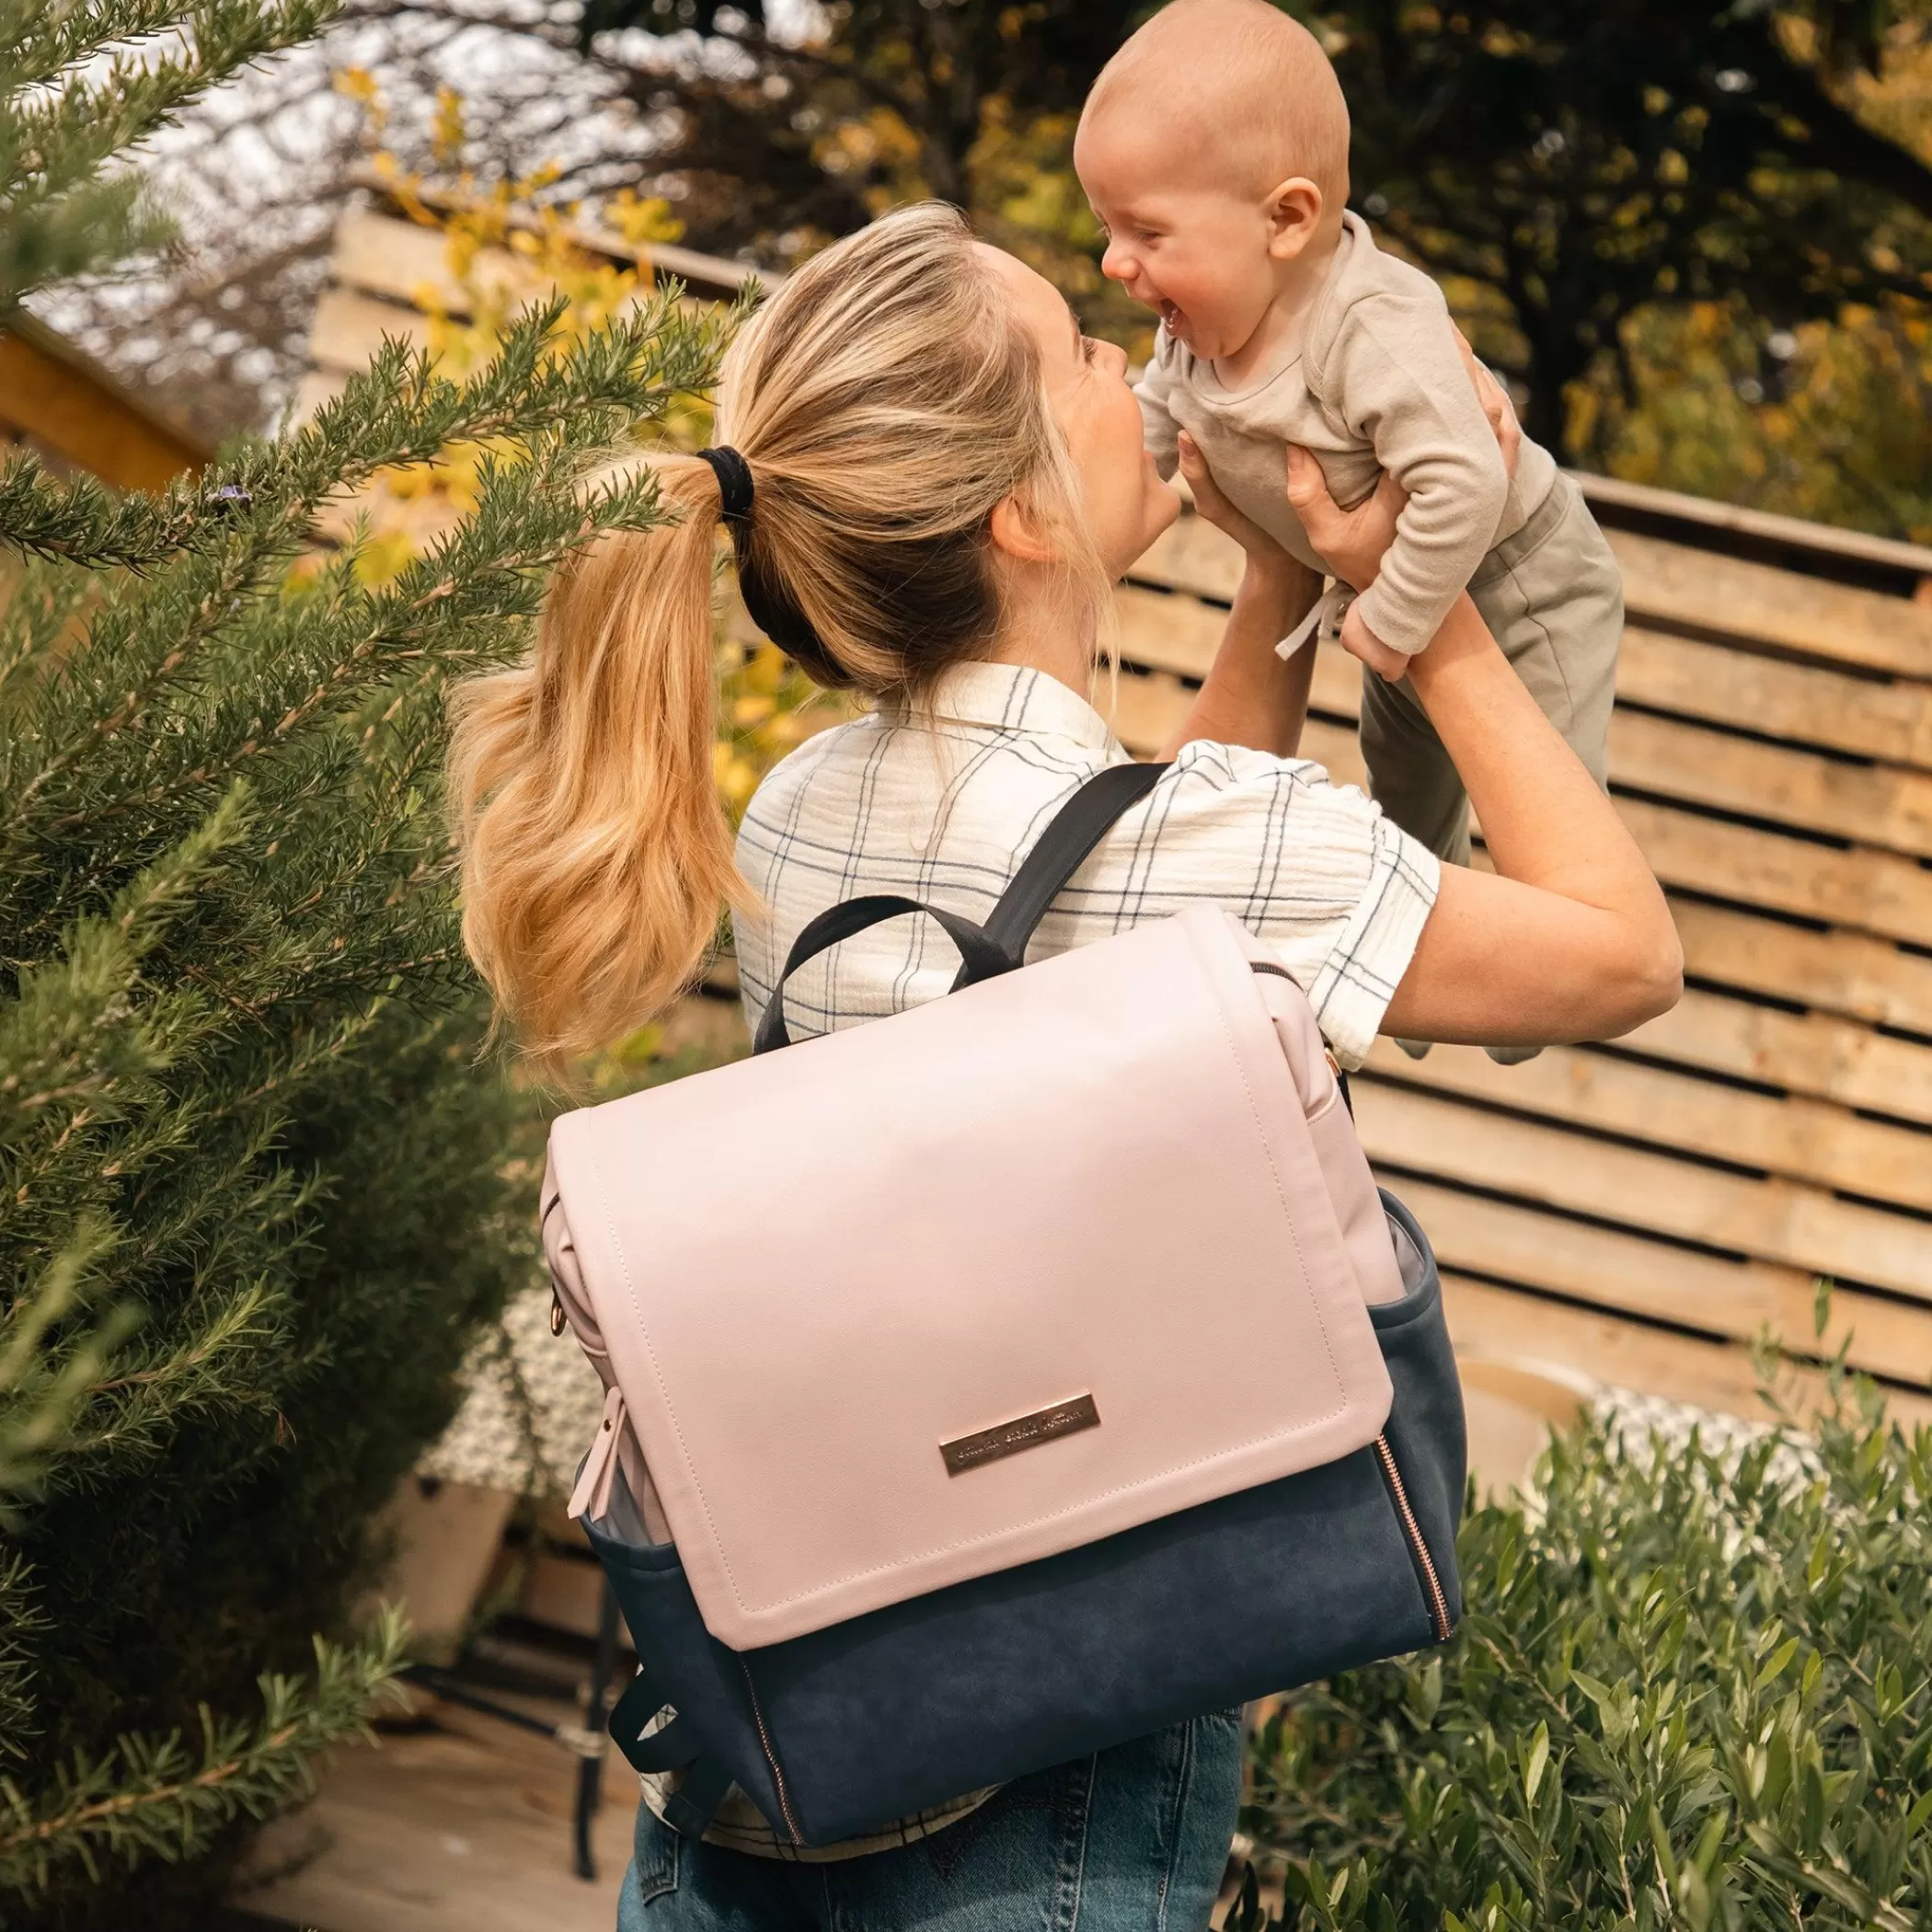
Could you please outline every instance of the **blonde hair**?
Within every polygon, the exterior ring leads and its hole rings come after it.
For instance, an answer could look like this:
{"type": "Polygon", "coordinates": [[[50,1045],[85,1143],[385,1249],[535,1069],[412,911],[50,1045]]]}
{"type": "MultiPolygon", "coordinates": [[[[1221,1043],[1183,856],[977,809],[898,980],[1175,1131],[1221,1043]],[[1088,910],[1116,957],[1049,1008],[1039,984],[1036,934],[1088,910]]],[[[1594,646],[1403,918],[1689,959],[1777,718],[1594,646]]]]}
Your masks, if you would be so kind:
{"type": "MultiPolygon", "coordinates": [[[[794,273],[740,335],[724,364],[719,440],[738,449],[754,479],[753,510],[733,531],[747,604],[817,683],[920,706],[941,673],[992,648],[1002,615],[987,533],[993,509],[1010,494],[1055,545],[1078,601],[1098,614],[1109,590],[1082,509],[1078,477],[1049,409],[1037,348],[958,212],[932,202],[896,212],[821,253],[794,273]]],[[[659,529],[606,535],[558,570],[530,656],[514,668],[466,681],[454,691],[450,772],[461,847],[465,945],[527,1052],[552,1073],[645,1022],[690,983],[711,948],[724,904],[749,903],[712,775],[717,699],[711,603],[720,485],[709,465],[692,455],[651,456],[668,522],[659,529]]]]}
{"type": "Polygon", "coordinates": [[[1082,118],[1121,109],[1170,117],[1179,112],[1205,121],[1212,137],[1193,148],[1205,161],[1239,171],[1244,191],[1264,194],[1290,177],[1304,176],[1321,189],[1329,217],[1338,221],[1349,192],[1350,121],[1344,97],[1327,54],[1310,30],[1268,0],[1172,0],[1126,40],[1102,70],[1088,96],[1082,118]]]}

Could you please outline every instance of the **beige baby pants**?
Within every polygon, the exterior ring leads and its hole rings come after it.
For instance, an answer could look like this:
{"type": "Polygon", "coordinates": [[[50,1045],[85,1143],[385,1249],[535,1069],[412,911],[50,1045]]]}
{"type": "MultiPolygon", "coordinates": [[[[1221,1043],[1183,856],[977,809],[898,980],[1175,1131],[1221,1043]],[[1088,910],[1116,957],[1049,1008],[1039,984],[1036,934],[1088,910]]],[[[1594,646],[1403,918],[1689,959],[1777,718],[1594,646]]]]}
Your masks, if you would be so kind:
{"type": "MultiPolygon", "coordinates": [[[[1606,735],[1614,699],[1616,661],[1623,626],[1622,587],[1616,563],[1577,485],[1560,473],[1555,486],[1521,530],[1489,552],[1469,584],[1471,596],[1503,651],[1535,700],[1601,787],[1606,784],[1606,735]]],[[[1447,860],[1466,865],[1470,857],[1467,799],[1455,768],[1407,679],[1392,684],[1364,667],[1360,737],[1373,796],[1389,818],[1447,860]]]]}

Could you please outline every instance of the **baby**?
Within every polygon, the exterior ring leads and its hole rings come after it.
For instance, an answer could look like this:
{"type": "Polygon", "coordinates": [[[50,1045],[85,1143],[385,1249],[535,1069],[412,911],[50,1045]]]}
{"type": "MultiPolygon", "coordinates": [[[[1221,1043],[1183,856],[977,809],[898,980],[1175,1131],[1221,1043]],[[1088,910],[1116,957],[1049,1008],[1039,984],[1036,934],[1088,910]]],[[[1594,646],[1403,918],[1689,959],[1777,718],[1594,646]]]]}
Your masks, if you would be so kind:
{"type": "MultiPolygon", "coordinates": [[[[1285,496],[1286,444],[1311,451],[1337,503],[1352,507],[1388,471],[1409,497],[1376,580],[1345,610],[1340,640],[1381,675],[1363,679],[1360,734],[1373,794],[1389,816],[1446,859],[1468,862],[1467,802],[1455,767],[1403,674],[1465,587],[1532,695],[1601,785],[1623,610],[1618,569],[1581,497],[1547,451],[1525,439],[1512,479],[1466,371],[1443,295],[1426,274],[1378,249],[1363,222],[1346,210],[1350,119],[1335,74],[1312,34],[1266,0],[1174,0],[1126,41],[1100,75],[1084,109],[1074,155],[1081,181],[1110,237],[1103,270],[1161,316],[1155,359],[1139,386],[1148,447],[1170,477],[1185,431],[1229,501],[1305,564],[1321,568],[1285,496]]],[[[1288,655],[1313,623],[1280,648],[1288,655]]]]}

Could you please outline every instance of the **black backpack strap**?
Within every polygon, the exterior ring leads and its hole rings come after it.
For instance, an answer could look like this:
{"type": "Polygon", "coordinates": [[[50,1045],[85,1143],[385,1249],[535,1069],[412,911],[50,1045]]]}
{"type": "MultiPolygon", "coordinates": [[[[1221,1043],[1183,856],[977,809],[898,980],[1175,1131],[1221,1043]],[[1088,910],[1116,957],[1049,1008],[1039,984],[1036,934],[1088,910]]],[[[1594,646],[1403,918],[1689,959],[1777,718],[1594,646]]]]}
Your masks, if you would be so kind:
{"type": "MultiPolygon", "coordinates": [[[[1130,763],[1109,767],[1087,781],[1051,821],[985,921],[983,928],[1006,960],[1008,971],[1022,964],[1032,935],[1053,901],[1121,817],[1148,795],[1169,768],[1166,763],[1130,763]]],[[[956,988],[989,975],[964,960],[956,988]]]]}
{"type": "Polygon", "coordinates": [[[888,919],[914,913],[926,913],[937,921],[959,948],[967,965],[980,968],[975,976],[988,976],[1006,969],[1007,963],[980,925],[944,909],[898,895],[867,895],[840,903],[819,914],[801,930],[789,951],[757,1029],[752,1051],[758,1054],[790,1044],[783,1010],[784,989],[791,975],[819,953],[861,931],[888,919]]]}
{"type": "Polygon", "coordinates": [[[791,975],[820,952],[884,920],[913,913],[925,913],[938,922],[960,950],[963,961],[953,989],[1010,971],[1021,965],[1033,931],[1056,895],[1121,816],[1150,791],[1167,768],[1166,765],[1129,764],[1107,768],[1084,783],[1052,821],[983,925],[928,903],[892,894],[868,895],[834,904],[811,920],[795,939],[756,1029],[753,1052],[760,1053],[790,1044],[783,1010],[784,990],[791,975]]]}
{"type": "Polygon", "coordinates": [[[684,1836],[702,1837],[732,1782],[731,1772],[718,1759],[703,1754],[688,1719],[681,1715],[650,1736],[642,1735],[643,1728],[667,1703],[652,1679],[642,1667],[610,1711],[608,1731],[633,1767],[642,1774],[681,1769],[684,1774],[676,1790],[666,1797],[665,1823],[684,1836]]]}

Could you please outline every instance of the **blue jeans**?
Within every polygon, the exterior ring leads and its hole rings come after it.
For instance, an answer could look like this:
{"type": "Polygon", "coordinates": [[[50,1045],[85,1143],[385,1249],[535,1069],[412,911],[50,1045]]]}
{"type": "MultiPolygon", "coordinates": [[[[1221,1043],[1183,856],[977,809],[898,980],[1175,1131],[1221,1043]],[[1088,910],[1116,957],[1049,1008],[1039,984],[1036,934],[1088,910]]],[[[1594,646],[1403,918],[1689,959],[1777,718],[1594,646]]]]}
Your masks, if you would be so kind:
{"type": "Polygon", "coordinates": [[[639,1806],[634,1859],[622,1883],[616,1932],[1204,1932],[1224,1874],[1238,1808],[1242,1752],[1238,1712],[1199,1719],[1009,1784],[967,1817],[908,1846],[834,1862],[799,1865],[680,1838],[639,1806]]]}

